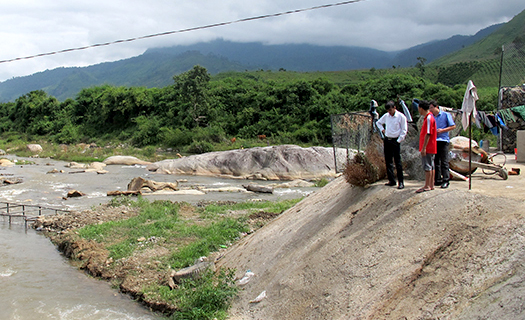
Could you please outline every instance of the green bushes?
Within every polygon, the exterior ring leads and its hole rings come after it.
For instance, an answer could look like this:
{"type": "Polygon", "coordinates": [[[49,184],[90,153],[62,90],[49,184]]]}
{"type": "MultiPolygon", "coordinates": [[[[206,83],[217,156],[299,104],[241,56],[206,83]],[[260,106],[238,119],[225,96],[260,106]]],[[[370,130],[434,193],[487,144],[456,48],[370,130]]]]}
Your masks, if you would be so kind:
{"type": "MultiPolygon", "coordinates": [[[[244,73],[230,73],[231,78],[219,78],[213,82],[204,68],[197,66],[192,70],[174,77],[174,85],[159,89],[114,87],[108,85],[83,89],[75,98],[61,102],[41,91],[31,92],[19,98],[13,103],[0,103],[0,133],[12,132],[49,138],[56,143],[71,143],[116,140],[120,143],[130,143],[136,147],[163,146],[186,152],[198,153],[226,149],[232,137],[253,143],[259,135],[264,135],[273,142],[328,145],[331,141],[330,115],[357,110],[368,110],[371,99],[378,101],[380,114],[386,101],[400,97],[406,100],[414,98],[437,99],[440,104],[450,107],[460,108],[465,87],[460,85],[452,88],[411,75],[410,68],[404,73],[375,72],[364,77],[362,81],[341,86],[323,78],[304,80],[299,77],[295,80],[267,80],[245,76],[244,73]]],[[[478,104],[485,109],[495,105],[496,95],[481,95],[478,104]]],[[[442,77],[457,78],[452,71],[473,66],[458,66],[440,71],[442,77]]]]}

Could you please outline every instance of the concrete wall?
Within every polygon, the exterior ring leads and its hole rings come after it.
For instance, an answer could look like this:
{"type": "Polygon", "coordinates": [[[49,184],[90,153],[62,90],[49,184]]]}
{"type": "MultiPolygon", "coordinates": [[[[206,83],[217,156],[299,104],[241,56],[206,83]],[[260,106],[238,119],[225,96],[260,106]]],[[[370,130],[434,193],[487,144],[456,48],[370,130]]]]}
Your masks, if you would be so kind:
{"type": "Polygon", "coordinates": [[[517,149],[517,162],[525,162],[525,130],[518,130],[517,133],[517,143],[516,141],[517,149]]]}

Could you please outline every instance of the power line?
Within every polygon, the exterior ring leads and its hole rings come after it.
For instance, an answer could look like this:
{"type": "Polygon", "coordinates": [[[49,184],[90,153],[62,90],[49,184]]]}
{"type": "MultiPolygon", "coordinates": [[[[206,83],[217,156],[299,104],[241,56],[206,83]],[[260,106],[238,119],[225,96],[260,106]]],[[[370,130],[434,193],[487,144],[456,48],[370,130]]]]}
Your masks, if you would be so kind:
{"type": "Polygon", "coordinates": [[[107,46],[116,44],[129,42],[151,38],[168,35],[193,31],[218,27],[238,23],[251,21],[292,14],[326,8],[345,5],[364,1],[366,0],[351,0],[335,3],[322,5],[306,8],[293,10],[277,13],[246,18],[225,22],[218,23],[178,30],[152,34],[143,36],[124,39],[101,43],[80,47],[71,48],[62,50],[43,53],[22,57],[4,60],[0,60],[0,63],[7,63],[22,60],[24,60],[64,53],[89,49],[91,48],[107,46]]]}

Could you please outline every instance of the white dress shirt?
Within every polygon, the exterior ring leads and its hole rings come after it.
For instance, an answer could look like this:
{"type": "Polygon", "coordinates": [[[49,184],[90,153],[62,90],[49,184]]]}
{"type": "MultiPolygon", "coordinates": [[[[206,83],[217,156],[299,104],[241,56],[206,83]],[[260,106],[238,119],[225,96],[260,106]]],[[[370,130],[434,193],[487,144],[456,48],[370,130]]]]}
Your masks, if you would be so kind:
{"type": "Polygon", "coordinates": [[[377,126],[381,131],[385,130],[385,137],[392,138],[397,138],[398,143],[402,142],[405,138],[407,134],[408,127],[407,123],[407,119],[404,114],[396,110],[392,117],[388,112],[383,115],[377,122],[377,126]],[[386,124],[386,130],[384,127],[386,124]]]}

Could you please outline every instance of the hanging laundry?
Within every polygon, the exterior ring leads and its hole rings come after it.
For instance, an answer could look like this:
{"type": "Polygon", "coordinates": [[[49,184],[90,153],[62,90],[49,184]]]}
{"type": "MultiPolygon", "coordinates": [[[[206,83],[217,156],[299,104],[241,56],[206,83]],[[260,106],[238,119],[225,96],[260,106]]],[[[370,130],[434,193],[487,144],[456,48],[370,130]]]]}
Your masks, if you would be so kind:
{"type": "Polygon", "coordinates": [[[489,114],[487,117],[492,126],[490,129],[490,130],[492,134],[497,136],[499,133],[499,128],[497,124],[497,121],[495,115],[489,114]]]}
{"type": "Polygon", "coordinates": [[[522,106],[518,106],[510,108],[510,110],[521,117],[524,121],[525,119],[525,105],[520,105],[522,106]]]}
{"type": "Polygon", "coordinates": [[[500,114],[501,113],[496,113],[496,115],[495,116],[497,121],[499,125],[500,126],[505,129],[508,129],[504,120],[500,114]]]}
{"type": "Polygon", "coordinates": [[[408,108],[403,100],[400,100],[400,103],[402,107],[404,115],[406,116],[407,120],[407,122],[413,122],[413,120],[411,116],[411,114],[408,108]]]}
{"type": "Polygon", "coordinates": [[[516,122],[516,118],[515,117],[510,109],[501,109],[499,112],[499,113],[506,125],[511,122],[516,122]]]}
{"type": "Polygon", "coordinates": [[[478,111],[476,119],[479,123],[484,125],[487,129],[491,129],[493,126],[489,119],[488,120],[487,114],[483,111],[478,111]]]}

